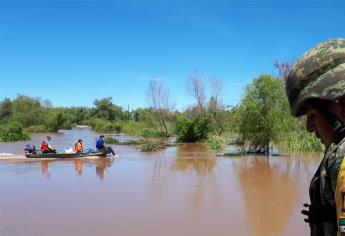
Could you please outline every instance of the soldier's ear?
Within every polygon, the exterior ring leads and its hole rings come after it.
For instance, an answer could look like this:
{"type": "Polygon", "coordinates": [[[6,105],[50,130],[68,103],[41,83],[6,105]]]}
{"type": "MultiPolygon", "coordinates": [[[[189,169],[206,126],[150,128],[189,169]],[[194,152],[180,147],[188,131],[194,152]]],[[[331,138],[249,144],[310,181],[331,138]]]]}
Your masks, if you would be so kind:
{"type": "Polygon", "coordinates": [[[341,116],[343,119],[341,120],[345,121],[345,103],[341,103],[341,109],[342,107],[341,114],[342,112],[341,116]]]}
{"type": "Polygon", "coordinates": [[[330,111],[334,113],[341,121],[345,122],[345,103],[344,101],[339,99],[340,100],[335,100],[331,102],[330,109],[330,111]]]}
{"type": "Polygon", "coordinates": [[[339,99],[337,101],[341,104],[342,108],[342,118],[343,116],[345,120],[345,96],[344,96],[339,99]]]}

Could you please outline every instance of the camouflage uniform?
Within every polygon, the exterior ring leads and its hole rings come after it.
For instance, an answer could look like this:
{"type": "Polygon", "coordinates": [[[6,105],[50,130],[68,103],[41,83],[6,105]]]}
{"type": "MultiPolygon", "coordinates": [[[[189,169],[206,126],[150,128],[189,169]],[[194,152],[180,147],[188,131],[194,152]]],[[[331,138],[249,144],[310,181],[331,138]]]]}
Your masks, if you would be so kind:
{"type": "MultiPolygon", "coordinates": [[[[306,114],[305,108],[310,99],[335,100],[345,95],[345,39],[332,39],[320,44],[306,52],[295,64],[286,79],[286,90],[288,97],[292,115],[296,117],[306,114]]],[[[341,136],[342,140],[336,144],[332,144],[326,151],[323,159],[311,182],[309,191],[311,203],[311,210],[317,219],[310,223],[311,231],[311,235],[345,235],[345,209],[344,205],[345,191],[345,163],[344,159],[345,151],[345,138],[341,136]]]]}

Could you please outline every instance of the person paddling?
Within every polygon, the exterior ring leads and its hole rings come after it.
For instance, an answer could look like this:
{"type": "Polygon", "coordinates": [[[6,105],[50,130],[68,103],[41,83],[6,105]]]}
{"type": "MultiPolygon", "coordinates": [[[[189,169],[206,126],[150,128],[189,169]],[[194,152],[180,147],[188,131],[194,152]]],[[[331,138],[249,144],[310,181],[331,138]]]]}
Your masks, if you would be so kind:
{"type": "Polygon", "coordinates": [[[104,139],[104,135],[100,135],[99,139],[96,142],[96,147],[99,151],[103,151],[110,152],[114,155],[115,155],[115,153],[111,147],[105,145],[104,139]]]}

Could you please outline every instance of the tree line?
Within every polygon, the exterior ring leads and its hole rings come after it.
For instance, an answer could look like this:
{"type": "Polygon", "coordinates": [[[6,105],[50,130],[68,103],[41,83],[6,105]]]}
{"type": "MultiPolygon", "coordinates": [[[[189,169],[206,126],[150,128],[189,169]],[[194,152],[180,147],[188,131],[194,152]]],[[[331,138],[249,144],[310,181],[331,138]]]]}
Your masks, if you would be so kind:
{"type": "Polygon", "coordinates": [[[277,77],[267,74],[263,74],[254,79],[244,90],[240,102],[235,106],[230,107],[221,101],[222,80],[214,78],[210,79],[209,88],[210,93],[206,94],[206,85],[199,71],[194,70],[186,80],[188,92],[194,99],[194,103],[183,111],[174,110],[174,105],[170,100],[168,90],[160,78],[152,78],[148,86],[147,95],[151,105],[147,108],[140,108],[130,111],[126,110],[114,103],[111,97],[96,99],[91,107],[53,107],[50,101],[44,100],[23,95],[19,95],[14,99],[6,98],[0,102],[0,141],[7,141],[24,140],[29,138],[28,132],[42,132],[47,131],[56,132],[60,129],[70,129],[77,125],[88,125],[98,132],[122,132],[134,135],[151,138],[162,138],[176,135],[177,142],[208,142],[212,148],[218,149],[231,140],[251,150],[268,152],[274,146],[287,151],[319,151],[323,149],[319,141],[305,131],[303,127],[303,119],[295,119],[290,116],[288,101],[285,94],[284,77],[291,65],[277,62],[276,66],[281,74],[277,77]]]}

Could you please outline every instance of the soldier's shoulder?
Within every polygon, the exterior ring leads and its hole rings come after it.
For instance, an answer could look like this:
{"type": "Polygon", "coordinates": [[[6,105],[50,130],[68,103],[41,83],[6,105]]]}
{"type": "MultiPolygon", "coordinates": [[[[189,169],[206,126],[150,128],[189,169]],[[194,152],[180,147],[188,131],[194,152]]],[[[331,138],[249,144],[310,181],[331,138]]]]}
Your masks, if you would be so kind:
{"type": "Polygon", "coordinates": [[[345,153],[345,139],[343,139],[339,145],[337,147],[335,152],[335,156],[338,157],[344,157],[345,153]]]}
{"type": "Polygon", "coordinates": [[[340,157],[345,155],[345,139],[340,142],[341,143],[335,144],[333,143],[328,149],[325,154],[325,157],[328,159],[332,159],[340,157]]]}
{"type": "Polygon", "coordinates": [[[328,158],[327,165],[330,169],[332,169],[336,171],[339,169],[343,159],[345,155],[345,139],[339,144],[338,144],[336,148],[328,158]]]}

